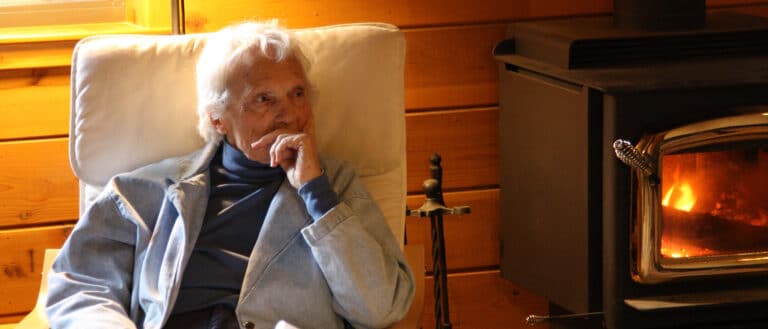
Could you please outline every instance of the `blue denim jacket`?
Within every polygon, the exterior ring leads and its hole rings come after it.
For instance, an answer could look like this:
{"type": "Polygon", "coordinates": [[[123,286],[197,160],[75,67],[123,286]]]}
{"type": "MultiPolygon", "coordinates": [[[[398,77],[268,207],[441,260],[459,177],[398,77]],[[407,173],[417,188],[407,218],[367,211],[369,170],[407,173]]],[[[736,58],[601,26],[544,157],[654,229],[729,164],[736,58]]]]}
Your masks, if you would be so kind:
{"type": "MultiPolygon", "coordinates": [[[[190,155],[165,160],[113,178],[78,222],[53,265],[48,281],[47,315],[53,328],[161,328],[171,312],[185,268],[200,230],[208,201],[210,175],[207,167],[219,145],[212,143],[190,155]]],[[[281,318],[301,328],[343,328],[342,318],[359,328],[386,327],[405,316],[414,296],[414,277],[382,214],[351,166],[340,161],[323,157],[322,166],[341,202],[317,221],[313,221],[297,191],[285,180],[273,199],[249,261],[236,311],[240,323],[254,323],[256,328],[272,328],[281,318]]]]}

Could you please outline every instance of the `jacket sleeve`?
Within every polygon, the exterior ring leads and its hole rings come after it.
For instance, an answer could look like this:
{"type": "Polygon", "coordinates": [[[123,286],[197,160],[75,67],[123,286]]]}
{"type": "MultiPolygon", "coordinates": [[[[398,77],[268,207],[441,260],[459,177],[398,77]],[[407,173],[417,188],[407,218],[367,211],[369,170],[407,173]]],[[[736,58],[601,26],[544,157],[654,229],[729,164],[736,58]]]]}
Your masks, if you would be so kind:
{"type": "Polygon", "coordinates": [[[302,230],[302,234],[312,250],[313,256],[324,275],[334,296],[334,310],[357,328],[384,328],[403,318],[407,313],[415,293],[414,277],[397,242],[377,204],[370,196],[350,166],[342,166],[337,173],[331,173],[334,187],[339,196],[340,203],[315,222],[302,230]]]}
{"type": "Polygon", "coordinates": [[[102,194],[80,219],[55,260],[48,278],[48,295],[46,312],[52,328],[136,328],[127,311],[130,304],[135,240],[137,227],[127,219],[115,194],[107,192],[102,194]]]}

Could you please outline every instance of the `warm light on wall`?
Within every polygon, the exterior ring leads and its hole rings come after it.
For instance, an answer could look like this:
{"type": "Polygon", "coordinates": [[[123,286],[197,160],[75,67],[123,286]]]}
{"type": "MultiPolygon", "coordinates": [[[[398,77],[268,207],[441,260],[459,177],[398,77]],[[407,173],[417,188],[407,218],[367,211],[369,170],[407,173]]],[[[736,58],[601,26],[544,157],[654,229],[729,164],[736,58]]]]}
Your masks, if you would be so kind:
{"type": "Polygon", "coordinates": [[[125,0],[4,0],[0,5],[0,27],[18,27],[52,25],[116,22],[125,20],[127,9],[125,0]]]}
{"type": "MultiPolygon", "coordinates": [[[[183,17],[183,3],[179,0],[164,1],[158,0],[0,0],[0,49],[3,59],[0,63],[0,70],[68,66],[71,61],[72,48],[77,41],[88,36],[100,34],[169,34],[172,29],[171,4],[177,2],[181,4],[179,17],[183,17]],[[108,11],[98,16],[98,8],[108,11]]],[[[183,18],[175,25],[183,28],[183,18]]]]}
{"type": "Polygon", "coordinates": [[[145,30],[166,29],[170,30],[171,25],[171,6],[180,6],[183,18],[183,0],[171,0],[170,4],[164,1],[150,0],[1,0],[0,5],[0,29],[4,32],[9,29],[11,33],[20,33],[47,28],[62,29],[69,27],[75,27],[80,30],[88,30],[86,24],[93,25],[119,24],[145,30]]]}

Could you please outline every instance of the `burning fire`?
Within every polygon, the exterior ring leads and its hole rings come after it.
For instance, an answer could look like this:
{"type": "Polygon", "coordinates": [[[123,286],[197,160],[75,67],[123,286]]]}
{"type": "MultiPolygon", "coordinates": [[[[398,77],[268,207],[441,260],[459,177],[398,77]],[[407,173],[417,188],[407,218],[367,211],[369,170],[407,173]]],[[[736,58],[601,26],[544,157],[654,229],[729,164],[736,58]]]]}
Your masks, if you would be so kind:
{"type": "Polygon", "coordinates": [[[674,258],[684,258],[702,256],[712,254],[712,250],[700,247],[680,241],[671,241],[666,239],[662,239],[661,254],[667,257],[674,258]]]}
{"type": "Polygon", "coordinates": [[[672,206],[675,209],[687,212],[691,211],[696,203],[696,197],[691,186],[688,182],[683,182],[679,184],[675,183],[666,192],[662,201],[662,205],[666,207],[672,206]]]}
{"type": "MultiPolygon", "coordinates": [[[[679,168],[676,168],[674,176],[673,184],[667,189],[661,202],[664,207],[671,207],[678,210],[686,212],[691,212],[696,203],[697,198],[693,188],[688,181],[679,179],[679,168]]],[[[661,248],[661,254],[667,257],[674,258],[686,258],[704,255],[709,252],[683,241],[676,241],[666,237],[662,239],[661,248]]]]}
{"type": "Polygon", "coordinates": [[[764,196],[768,193],[768,152],[761,148],[755,149],[740,149],[696,153],[694,152],[664,155],[661,176],[660,204],[664,207],[661,211],[662,220],[659,224],[661,229],[660,244],[658,252],[667,259],[680,258],[691,258],[715,255],[731,255],[745,252],[762,251],[768,249],[768,205],[764,196]]]}

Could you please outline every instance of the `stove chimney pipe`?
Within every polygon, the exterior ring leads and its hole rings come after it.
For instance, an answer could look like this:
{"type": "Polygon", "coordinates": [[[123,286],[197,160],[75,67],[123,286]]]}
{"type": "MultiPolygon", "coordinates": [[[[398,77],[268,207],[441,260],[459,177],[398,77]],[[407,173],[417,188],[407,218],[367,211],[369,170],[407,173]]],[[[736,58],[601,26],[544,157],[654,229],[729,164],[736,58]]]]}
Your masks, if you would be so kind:
{"type": "Polygon", "coordinates": [[[699,29],[706,26],[705,0],[614,0],[614,25],[620,29],[648,31],[660,31],[683,30],[699,29]]]}

